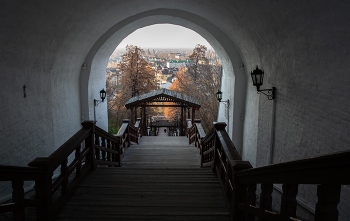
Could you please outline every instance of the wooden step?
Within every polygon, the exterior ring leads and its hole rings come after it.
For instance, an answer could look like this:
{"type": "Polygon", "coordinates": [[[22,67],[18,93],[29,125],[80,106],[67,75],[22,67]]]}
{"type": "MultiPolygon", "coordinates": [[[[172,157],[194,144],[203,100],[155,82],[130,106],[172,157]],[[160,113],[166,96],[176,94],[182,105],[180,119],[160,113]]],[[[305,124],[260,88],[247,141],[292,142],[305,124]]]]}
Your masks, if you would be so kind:
{"type": "Polygon", "coordinates": [[[87,221],[92,220],[96,221],[107,220],[167,220],[202,221],[213,220],[218,221],[225,220],[229,220],[229,216],[218,180],[212,172],[208,169],[195,168],[187,169],[179,169],[125,168],[98,168],[93,172],[90,173],[80,185],[77,190],[56,218],[57,221],[63,221],[82,220],[87,221]]]}

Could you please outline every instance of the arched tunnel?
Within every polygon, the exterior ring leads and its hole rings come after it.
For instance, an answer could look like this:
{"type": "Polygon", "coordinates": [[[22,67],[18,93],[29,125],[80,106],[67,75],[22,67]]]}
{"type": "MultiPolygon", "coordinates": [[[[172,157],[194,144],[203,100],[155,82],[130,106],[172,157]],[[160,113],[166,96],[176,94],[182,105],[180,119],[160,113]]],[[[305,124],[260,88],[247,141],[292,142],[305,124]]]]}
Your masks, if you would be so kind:
{"type": "MultiPolygon", "coordinates": [[[[149,25],[167,23],[179,25],[192,29],[204,37],[213,47],[218,54],[223,66],[222,90],[224,99],[229,99],[229,135],[244,160],[249,161],[255,167],[318,156],[325,154],[349,150],[350,100],[350,61],[350,37],[349,14],[350,2],[342,0],[330,1],[255,1],[223,0],[217,1],[181,0],[177,1],[161,0],[98,1],[88,0],[59,1],[32,0],[28,1],[4,0],[0,3],[0,57],[0,93],[1,99],[0,114],[0,164],[24,166],[36,157],[49,155],[80,129],[82,120],[93,120],[93,100],[99,96],[99,91],[105,87],[105,71],[109,57],[119,43],[133,31],[149,25]],[[264,88],[276,87],[276,99],[272,101],[257,92],[252,83],[250,73],[257,66],[265,71],[264,88]]],[[[306,213],[313,213],[310,205],[315,205],[316,191],[306,187],[299,192],[300,201],[306,213]]],[[[97,107],[97,125],[105,130],[108,126],[107,105],[103,103],[97,107]]],[[[344,186],[341,203],[340,212],[342,218],[350,217],[348,186],[344,186]]],[[[225,105],[220,105],[218,121],[226,121],[225,105]]]]}

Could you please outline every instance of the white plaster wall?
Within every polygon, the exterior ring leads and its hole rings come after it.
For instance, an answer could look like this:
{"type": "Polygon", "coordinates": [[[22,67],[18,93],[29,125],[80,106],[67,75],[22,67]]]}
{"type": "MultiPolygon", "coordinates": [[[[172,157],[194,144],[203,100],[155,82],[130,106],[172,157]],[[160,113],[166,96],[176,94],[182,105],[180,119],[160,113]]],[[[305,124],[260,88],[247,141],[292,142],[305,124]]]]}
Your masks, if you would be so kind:
{"type": "MultiPolygon", "coordinates": [[[[230,135],[235,141],[241,139],[242,145],[235,144],[241,151],[243,159],[250,160],[253,165],[262,166],[268,163],[266,154],[270,151],[271,105],[263,95],[257,95],[255,89],[251,86],[249,73],[257,65],[265,70],[266,80],[263,88],[274,86],[277,88],[275,154],[272,162],[281,162],[349,149],[350,76],[347,74],[349,69],[350,28],[346,21],[350,20],[348,10],[350,2],[341,0],[329,1],[264,1],[212,0],[204,1],[136,0],[122,1],[118,0],[102,1],[87,0],[59,1],[30,0],[26,1],[3,0],[0,4],[0,136],[0,164],[25,165],[36,157],[48,155],[80,128],[81,114],[91,119],[92,103],[94,98],[98,98],[98,93],[104,85],[103,66],[109,55],[103,51],[98,52],[111,35],[103,40],[104,35],[117,24],[122,24],[122,21],[150,10],[178,10],[193,14],[187,20],[201,17],[200,21],[193,20],[192,23],[197,24],[197,31],[208,30],[200,34],[206,37],[211,36],[218,41],[232,64],[235,76],[234,86],[225,83],[222,88],[227,90],[244,86],[242,94],[230,93],[229,99],[234,101],[243,100],[230,111],[230,125],[236,133],[230,135]],[[81,71],[82,62],[88,62],[88,70],[81,71]],[[27,98],[23,97],[23,84],[27,85],[27,98]],[[242,61],[247,69],[242,70],[236,69],[242,61]],[[241,113],[245,113],[244,120],[240,122],[241,113]],[[240,130],[234,130],[241,122],[242,126],[240,130]],[[89,77],[84,80],[85,74],[91,75],[91,82],[89,77]],[[82,102],[84,95],[87,102],[82,102]]],[[[347,206],[350,198],[346,186],[341,199],[343,203],[339,206],[341,220],[346,220],[350,213],[347,206]]],[[[98,121],[101,127],[106,127],[106,107],[103,103],[97,110],[98,121]]],[[[303,187],[299,197],[311,203],[316,199],[312,190],[303,187]]],[[[126,21],[118,30],[132,22],[126,21]]],[[[171,17],[180,17],[185,14],[180,13],[171,17]]],[[[137,26],[130,26],[131,30],[137,26]]]]}

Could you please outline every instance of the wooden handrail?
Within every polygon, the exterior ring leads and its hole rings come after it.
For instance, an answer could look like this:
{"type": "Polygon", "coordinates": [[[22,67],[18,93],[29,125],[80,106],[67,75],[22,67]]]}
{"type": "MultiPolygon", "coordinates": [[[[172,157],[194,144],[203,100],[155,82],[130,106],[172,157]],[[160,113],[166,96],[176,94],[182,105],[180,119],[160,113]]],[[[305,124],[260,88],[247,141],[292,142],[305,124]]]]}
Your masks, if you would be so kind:
{"type": "Polygon", "coordinates": [[[55,151],[48,157],[39,157],[37,158],[33,161],[28,164],[29,166],[34,167],[44,167],[48,169],[56,168],[60,165],[62,161],[68,157],[73,151],[75,151],[77,145],[80,145],[91,133],[91,128],[82,128],[67,141],[59,148],[55,151]]]}
{"type": "Polygon", "coordinates": [[[297,202],[296,199],[299,184],[318,184],[317,190],[318,202],[315,209],[315,220],[338,220],[337,204],[339,203],[340,197],[341,185],[350,185],[350,176],[347,175],[350,168],[350,151],[341,152],[312,158],[282,163],[256,168],[252,168],[251,164],[247,161],[243,161],[237,151],[225,130],[226,123],[215,123],[213,128],[204,138],[200,131],[202,128],[199,121],[190,128],[189,137],[190,143],[197,142],[200,149],[201,157],[201,166],[212,166],[213,171],[217,174],[229,209],[232,220],[238,221],[243,220],[255,220],[255,217],[259,217],[259,220],[297,220],[296,215],[297,202]],[[282,184],[283,193],[281,198],[280,213],[272,212],[272,200],[273,184],[282,184]],[[256,185],[261,183],[260,206],[256,206],[256,185]]]}
{"type": "Polygon", "coordinates": [[[320,184],[335,184],[350,185],[350,176],[341,176],[349,171],[350,171],[350,151],[336,153],[312,158],[282,163],[267,166],[244,170],[236,173],[238,183],[246,184],[257,183],[271,183],[280,184],[287,183],[320,184]]]}
{"type": "Polygon", "coordinates": [[[117,136],[113,136],[99,127],[95,126],[95,122],[92,121],[82,122],[83,127],[59,148],[48,157],[39,157],[29,163],[29,167],[24,167],[6,166],[0,165],[0,181],[12,181],[13,191],[13,200],[15,204],[0,205],[0,213],[9,211],[13,211],[14,215],[14,220],[24,220],[24,209],[28,206],[36,206],[37,214],[37,220],[51,220],[64,204],[80,182],[87,174],[90,170],[94,170],[98,164],[112,166],[121,166],[121,160],[127,147],[130,146],[130,139],[136,139],[138,143],[138,130],[133,126],[129,124],[129,120],[124,120],[121,128],[118,132],[117,136]],[[36,199],[32,200],[24,199],[23,181],[34,180],[36,188],[36,199]],[[60,166],[60,175],[53,181],[53,177],[54,173],[60,166]],[[74,154],[74,159],[69,161],[68,158],[74,154]],[[62,189],[59,194],[55,193],[58,189],[62,189]]]}
{"type": "Polygon", "coordinates": [[[0,177],[0,181],[19,181],[17,180],[26,181],[33,181],[41,179],[45,171],[43,169],[30,167],[11,166],[5,165],[0,165],[0,172],[1,176],[0,177]]]}

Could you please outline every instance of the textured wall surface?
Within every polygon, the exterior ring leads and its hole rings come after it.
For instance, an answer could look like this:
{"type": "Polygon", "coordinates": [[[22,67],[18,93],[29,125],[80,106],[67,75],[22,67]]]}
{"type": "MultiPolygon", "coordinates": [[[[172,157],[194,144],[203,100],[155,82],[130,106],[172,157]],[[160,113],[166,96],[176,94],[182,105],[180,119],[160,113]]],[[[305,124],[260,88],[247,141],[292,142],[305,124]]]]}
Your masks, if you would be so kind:
{"type": "MultiPolygon", "coordinates": [[[[218,52],[225,68],[223,90],[225,99],[230,98],[230,135],[245,160],[249,160],[255,166],[259,166],[306,158],[350,149],[350,90],[348,86],[350,82],[350,26],[349,1],[340,0],[300,1],[255,1],[223,0],[219,1],[181,0],[177,1],[163,0],[96,1],[92,0],[53,1],[35,0],[26,1],[12,0],[2,0],[0,6],[0,164],[25,165],[37,157],[49,155],[79,129],[81,120],[93,120],[93,99],[98,99],[98,93],[105,85],[105,67],[109,56],[121,40],[136,29],[147,25],[164,22],[183,25],[196,31],[206,38],[218,52]],[[274,104],[262,95],[258,95],[251,83],[250,72],[257,65],[265,71],[265,83],[262,88],[277,87],[277,98],[274,104]],[[85,71],[81,69],[83,62],[89,66],[85,71]],[[274,107],[276,112],[274,125],[272,121],[274,107]],[[242,61],[246,69],[238,69],[242,61]],[[26,98],[22,91],[26,84],[26,98]]],[[[339,206],[341,221],[350,218],[349,203],[349,187],[342,187],[343,193],[339,206]]],[[[313,187],[301,186],[298,198],[311,206],[317,201],[313,187]]],[[[95,109],[99,126],[107,129],[107,108],[104,102],[95,109]]],[[[226,121],[222,104],[219,114],[219,121],[226,121]]],[[[5,192],[2,185],[0,192],[5,192]]]]}

